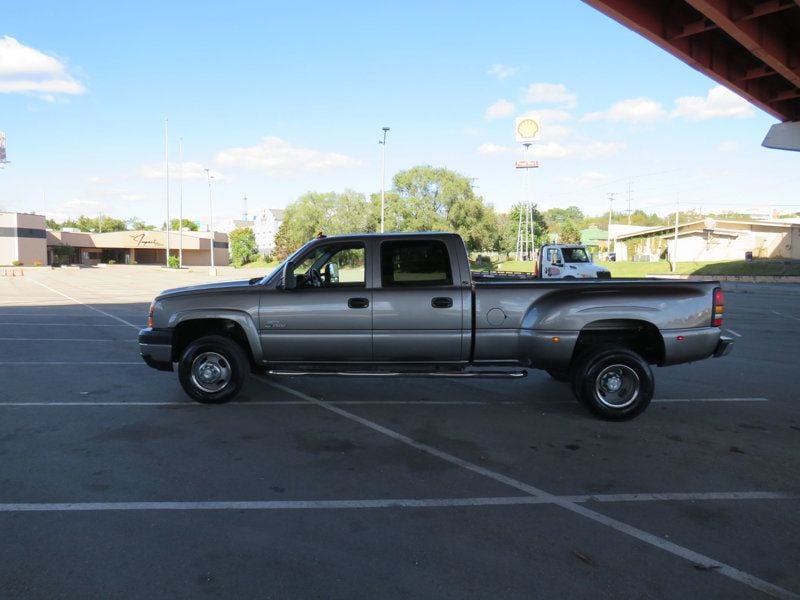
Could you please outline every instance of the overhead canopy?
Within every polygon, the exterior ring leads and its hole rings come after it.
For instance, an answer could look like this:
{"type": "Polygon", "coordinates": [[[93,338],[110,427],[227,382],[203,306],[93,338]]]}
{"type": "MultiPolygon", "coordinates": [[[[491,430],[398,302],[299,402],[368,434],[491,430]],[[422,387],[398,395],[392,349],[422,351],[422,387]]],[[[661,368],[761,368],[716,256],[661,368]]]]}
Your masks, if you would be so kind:
{"type": "Polygon", "coordinates": [[[800,121],[800,0],[584,0],[585,2],[638,33],[782,121],[800,121]]]}

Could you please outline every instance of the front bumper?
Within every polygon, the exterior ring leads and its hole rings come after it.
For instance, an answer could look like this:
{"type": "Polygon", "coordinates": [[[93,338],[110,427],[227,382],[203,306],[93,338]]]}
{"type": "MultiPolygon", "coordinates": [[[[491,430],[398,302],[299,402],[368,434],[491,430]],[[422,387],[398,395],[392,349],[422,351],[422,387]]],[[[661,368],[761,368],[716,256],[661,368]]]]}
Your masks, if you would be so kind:
{"type": "Polygon", "coordinates": [[[152,368],[163,371],[173,371],[172,354],[172,332],[167,330],[156,330],[149,328],[145,328],[140,330],[138,337],[140,352],[145,363],[152,368]]]}

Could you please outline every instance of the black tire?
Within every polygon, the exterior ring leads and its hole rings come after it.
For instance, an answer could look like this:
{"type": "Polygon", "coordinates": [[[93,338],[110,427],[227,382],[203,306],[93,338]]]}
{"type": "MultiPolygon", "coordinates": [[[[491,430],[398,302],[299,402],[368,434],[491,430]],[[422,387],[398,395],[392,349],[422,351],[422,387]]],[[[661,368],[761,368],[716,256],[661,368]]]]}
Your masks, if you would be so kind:
{"type": "Polygon", "coordinates": [[[212,335],[199,338],[188,345],[181,355],[178,368],[179,380],[184,391],[196,402],[218,404],[228,402],[239,393],[250,371],[250,366],[248,358],[241,346],[230,338],[220,335],[212,335]]]}
{"type": "Polygon", "coordinates": [[[571,381],[570,372],[567,370],[550,369],[546,369],[546,371],[550,376],[553,379],[557,381],[566,383],[571,381]]]}
{"type": "Polygon", "coordinates": [[[611,346],[604,346],[585,351],[576,363],[573,373],[572,387],[576,397],[592,412],[603,419],[620,421],[632,419],[644,411],[652,399],[655,385],[653,375],[649,365],[638,353],[623,347],[611,346]]]}

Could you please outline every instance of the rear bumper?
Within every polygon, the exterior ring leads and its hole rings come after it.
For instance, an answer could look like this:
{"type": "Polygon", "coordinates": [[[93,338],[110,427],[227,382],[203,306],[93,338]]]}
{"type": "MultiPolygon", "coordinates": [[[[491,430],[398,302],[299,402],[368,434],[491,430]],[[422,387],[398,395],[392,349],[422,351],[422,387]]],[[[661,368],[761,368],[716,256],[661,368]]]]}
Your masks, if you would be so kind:
{"type": "Polygon", "coordinates": [[[145,363],[152,368],[163,371],[173,371],[172,356],[172,332],[167,330],[154,330],[150,328],[141,329],[138,336],[140,352],[145,363]]]}
{"type": "Polygon", "coordinates": [[[730,353],[733,347],[734,343],[733,339],[726,337],[722,336],[719,341],[717,345],[713,354],[713,357],[719,357],[724,356],[730,353]]]}

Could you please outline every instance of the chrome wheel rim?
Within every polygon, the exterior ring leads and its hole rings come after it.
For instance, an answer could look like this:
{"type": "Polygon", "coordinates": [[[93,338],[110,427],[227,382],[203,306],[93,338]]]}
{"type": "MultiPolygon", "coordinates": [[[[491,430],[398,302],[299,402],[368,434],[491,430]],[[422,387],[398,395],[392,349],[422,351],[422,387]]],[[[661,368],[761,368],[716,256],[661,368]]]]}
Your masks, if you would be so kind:
{"type": "Polygon", "coordinates": [[[206,393],[214,393],[223,389],[231,381],[232,369],[230,363],[225,357],[218,353],[214,352],[205,352],[200,354],[193,360],[191,368],[191,379],[193,384],[206,393]]]}
{"type": "Polygon", "coordinates": [[[626,408],[634,403],[638,397],[641,383],[638,375],[635,370],[624,364],[614,364],[606,367],[599,373],[595,380],[595,396],[600,403],[609,408],[616,409],[626,408]]]}

